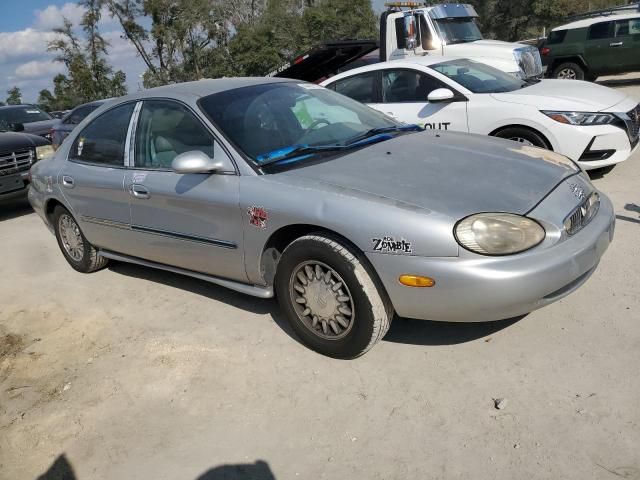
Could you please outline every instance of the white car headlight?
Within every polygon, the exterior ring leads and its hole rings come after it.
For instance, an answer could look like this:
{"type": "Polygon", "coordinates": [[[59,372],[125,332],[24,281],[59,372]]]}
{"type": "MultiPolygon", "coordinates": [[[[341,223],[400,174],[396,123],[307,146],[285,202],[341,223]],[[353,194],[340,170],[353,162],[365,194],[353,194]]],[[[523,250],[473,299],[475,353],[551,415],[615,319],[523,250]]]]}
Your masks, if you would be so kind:
{"type": "Polygon", "coordinates": [[[560,123],[585,126],[596,125],[604,125],[613,123],[617,117],[611,113],[587,112],[570,112],[548,111],[540,111],[550,118],[560,123]]]}
{"type": "Polygon", "coordinates": [[[478,213],[465,218],[455,226],[454,231],[456,239],[461,246],[473,252],[485,255],[506,255],[518,253],[529,249],[539,244],[545,237],[546,233],[543,227],[535,221],[520,215],[505,213],[478,213]]]}
{"type": "Polygon", "coordinates": [[[39,160],[52,156],[55,152],[54,146],[50,145],[44,145],[42,146],[37,146],[36,149],[36,159],[39,160]]]}

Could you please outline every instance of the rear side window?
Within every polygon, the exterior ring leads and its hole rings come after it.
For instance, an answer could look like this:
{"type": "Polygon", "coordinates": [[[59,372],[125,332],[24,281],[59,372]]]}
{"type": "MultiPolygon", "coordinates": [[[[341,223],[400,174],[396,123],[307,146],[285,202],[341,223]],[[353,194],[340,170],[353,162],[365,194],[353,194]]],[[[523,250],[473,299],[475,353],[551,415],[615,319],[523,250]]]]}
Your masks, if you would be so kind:
{"type": "Polygon", "coordinates": [[[587,39],[592,40],[611,38],[612,34],[611,30],[612,23],[611,21],[607,21],[594,24],[590,26],[588,32],[587,39]]]}
{"type": "Polygon", "coordinates": [[[78,161],[108,166],[124,167],[124,152],[129,122],[136,103],[129,103],[109,110],[92,121],[76,138],[70,150],[69,158],[78,161]]]}
{"type": "Polygon", "coordinates": [[[375,103],[376,99],[375,90],[375,86],[376,72],[370,72],[339,80],[335,82],[335,91],[346,96],[363,103],[375,103]]]}
{"type": "Polygon", "coordinates": [[[85,106],[79,107],[74,110],[64,122],[65,124],[69,124],[76,125],[80,123],[85,118],[94,110],[99,106],[96,105],[89,105],[85,106]]]}
{"type": "Polygon", "coordinates": [[[567,30],[558,30],[556,31],[552,31],[549,35],[546,42],[547,45],[559,44],[563,42],[567,34],[567,30]]]}

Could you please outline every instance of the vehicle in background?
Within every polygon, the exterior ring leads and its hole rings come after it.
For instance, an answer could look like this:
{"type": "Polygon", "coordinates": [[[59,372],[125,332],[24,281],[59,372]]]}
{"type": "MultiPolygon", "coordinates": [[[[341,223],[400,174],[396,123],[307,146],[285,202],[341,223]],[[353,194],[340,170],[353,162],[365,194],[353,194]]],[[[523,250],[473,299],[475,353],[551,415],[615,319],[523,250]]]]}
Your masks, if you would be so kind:
{"type": "Polygon", "coordinates": [[[5,131],[0,125],[0,201],[22,196],[26,196],[27,188],[29,184],[29,171],[32,165],[37,161],[52,155],[54,151],[48,140],[40,136],[24,133],[5,131]]]}
{"type": "Polygon", "coordinates": [[[108,100],[100,100],[98,101],[90,102],[76,107],[65,115],[51,130],[51,140],[54,148],[57,149],[62,142],[75,127],[77,125],[87,116],[108,100]]]}
{"type": "Polygon", "coordinates": [[[572,79],[594,81],[598,76],[640,71],[640,2],[631,5],[586,13],[572,17],[570,23],[554,28],[540,49],[543,65],[547,66],[547,76],[559,79],[572,79]]]}
{"type": "Polygon", "coordinates": [[[638,148],[640,123],[640,104],[620,91],[587,82],[565,82],[558,80],[521,80],[485,64],[465,59],[426,56],[381,63],[350,70],[324,81],[321,85],[360,101],[407,124],[418,124],[430,129],[453,130],[494,136],[514,140],[526,145],[549,149],[569,157],[586,170],[610,166],[625,160],[638,148]]]}
{"type": "Polygon", "coordinates": [[[29,133],[43,137],[51,141],[51,130],[59,121],[35,105],[23,104],[21,105],[14,105],[0,106],[0,129],[4,130],[29,133]]]}
{"type": "Polygon", "coordinates": [[[61,111],[52,111],[48,113],[53,117],[57,119],[60,119],[64,117],[69,111],[70,110],[65,110],[61,111]]]}
{"type": "MultiPolygon", "coordinates": [[[[420,2],[397,2],[384,4],[389,8],[381,14],[380,23],[379,46],[379,61],[385,61],[420,56],[454,56],[470,58],[489,65],[523,79],[542,77],[543,69],[538,48],[529,45],[484,39],[478,27],[477,21],[478,15],[473,6],[466,4],[442,4],[426,6],[420,2]]],[[[296,75],[297,66],[308,59],[310,53],[305,53],[267,75],[288,78],[303,78],[296,75]]]]}
{"type": "Polygon", "coordinates": [[[62,254],[73,269],[87,274],[105,267],[109,260],[131,262],[191,276],[261,298],[277,297],[282,311],[304,344],[328,356],[351,359],[365,353],[386,334],[394,315],[419,319],[472,322],[511,318],[552,303],[576,290],[591,276],[612,239],[615,219],[612,202],[594,188],[587,175],[566,157],[545,150],[479,135],[426,131],[415,125],[404,125],[360,103],[317,85],[290,80],[258,78],[225,78],[170,85],[141,92],[110,102],[83,120],[51,159],[33,166],[29,202],[55,235],[62,254]]]}

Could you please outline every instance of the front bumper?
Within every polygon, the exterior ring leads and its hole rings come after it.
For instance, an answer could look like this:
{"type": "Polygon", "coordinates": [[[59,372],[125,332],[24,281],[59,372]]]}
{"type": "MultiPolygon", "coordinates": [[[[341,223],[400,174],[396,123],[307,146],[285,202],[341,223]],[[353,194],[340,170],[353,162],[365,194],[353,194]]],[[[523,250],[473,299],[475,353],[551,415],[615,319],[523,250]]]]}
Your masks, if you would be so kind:
{"type": "Polygon", "coordinates": [[[368,253],[367,257],[377,271],[398,315],[410,318],[459,322],[475,322],[497,320],[519,316],[547,305],[571,293],[586,281],[595,270],[600,259],[612,240],[615,222],[613,207],[608,198],[602,195],[600,208],[597,214],[586,227],[572,236],[547,248],[536,248],[518,255],[499,257],[487,257],[461,252],[461,257],[434,258],[368,253]],[[435,279],[436,285],[430,288],[405,287],[397,280],[403,273],[428,276],[435,279]]]}
{"type": "Polygon", "coordinates": [[[4,176],[0,176],[0,200],[8,200],[21,197],[26,196],[28,185],[29,187],[28,175],[28,171],[22,172],[4,176]]]}

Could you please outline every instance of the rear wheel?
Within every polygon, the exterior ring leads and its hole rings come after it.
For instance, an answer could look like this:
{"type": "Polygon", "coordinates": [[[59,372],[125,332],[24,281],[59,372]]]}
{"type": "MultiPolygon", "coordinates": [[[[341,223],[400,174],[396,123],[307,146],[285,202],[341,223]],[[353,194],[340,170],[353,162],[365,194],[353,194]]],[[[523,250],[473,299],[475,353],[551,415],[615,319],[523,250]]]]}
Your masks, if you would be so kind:
{"type": "Polygon", "coordinates": [[[520,127],[508,127],[494,134],[497,137],[512,140],[525,145],[549,149],[550,147],[545,139],[538,133],[536,131],[520,127]]]}
{"type": "Polygon", "coordinates": [[[376,285],[375,276],[356,254],[338,240],[321,234],[313,234],[296,239],[284,251],[277,270],[275,286],[279,303],[290,324],[305,345],[322,354],[336,358],[349,359],[357,357],[365,353],[386,334],[393,316],[393,310],[382,288],[376,285]]]}
{"type": "Polygon", "coordinates": [[[88,241],[80,229],[76,221],[68,210],[58,205],[53,212],[53,223],[56,237],[59,247],[68,263],[76,270],[83,273],[88,273],[96,271],[105,267],[109,263],[107,259],[98,255],[98,250],[92,245],[88,241]]]}
{"type": "Polygon", "coordinates": [[[552,77],[558,79],[585,80],[585,72],[584,68],[577,64],[573,62],[564,62],[556,67],[553,72],[552,77]]]}

